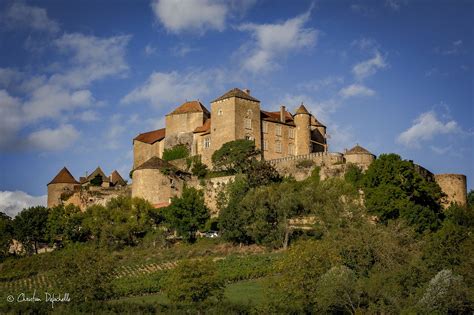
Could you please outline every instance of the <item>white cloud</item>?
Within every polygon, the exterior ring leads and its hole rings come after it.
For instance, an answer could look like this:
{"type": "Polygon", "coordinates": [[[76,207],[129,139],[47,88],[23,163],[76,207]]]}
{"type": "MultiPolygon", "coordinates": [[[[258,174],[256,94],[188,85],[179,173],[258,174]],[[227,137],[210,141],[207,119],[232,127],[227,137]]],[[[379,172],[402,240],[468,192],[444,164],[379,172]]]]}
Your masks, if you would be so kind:
{"type": "Polygon", "coordinates": [[[85,111],[80,113],[76,115],[77,118],[82,121],[87,122],[98,121],[99,119],[99,114],[95,111],[91,110],[87,110],[85,111]]]}
{"type": "Polygon", "coordinates": [[[221,31],[225,29],[225,24],[226,18],[229,12],[229,8],[223,1],[203,0],[153,0],[151,6],[156,18],[161,22],[168,31],[176,33],[187,31],[203,32],[207,30],[216,30],[221,31]]]}
{"type": "Polygon", "coordinates": [[[176,105],[187,100],[192,100],[201,97],[209,92],[209,82],[212,80],[213,74],[206,72],[193,72],[186,74],[174,71],[169,73],[157,72],[153,72],[142,86],[136,88],[122,98],[121,103],[127,104],[141,102],[145,102],[159,108],[165,108],[170,105],[176,105]]]}
{"type": "Polygon", "coordinates": [[[361,50],[364,51],[373,51],[374,49],[378,49],[380,45],[379,45],[377,41],[371,38],[367,38],[363,37],[353,41],[351,44],[352,47],[356,47],[361,50]]]}
{"type": "Polygon", "coordinates": [[[50,151],[55,151],[62,150],[71,146],[78,139],[80,134],[72,125],[68,124],[64,124],[55,129],[47,128],[33,132],[28,136],[28,143],[33,147],[35,147],[41,150],[50,151]]]}
{"type": "Polygon", "coordinates": [[[0,90],[0,148],[5,147],[11,145],[15,137],[16,133],[20,128],[23,122],[22,114],[20,109],[21,101],[20,99],[12,96],[5,90],[0,90]]]}
{"type": "Polygon", "coordinates": [[[379,51],[375,51],[375,53],[373,57],[372,58],[365,61],[359,63],[354,66],[352,70],[353,74],[359,79],[363,79],[376,73],[378,70],[386,68],[388,66],[386,62],[384,57],[381,55],[379,51]]]}
{"type": "Polygon", "coordinates": [[[463,40],[456,40],[451,43],[449,47],[443,49],[439,47],[435,47],[435,52],[442,55],[458,55],[464,52],[463,40]]]}
{"type": "Polygon", "coordinates": [[[171,49],[171,53],[176,56],[183,57],[190,53],[190,52],[200,50],[196,48],[193,48],[185,44],[181,43],[171,49]]]}
{"type": "Polygon", "coordinates": [[[344,78],[340,76],[329,76],[324,78],[316,80],[312,80],[304,82],[305,83],[298,84],[298,88],[301,89],[310,91],[315,92],[319,91],[323,89],[327,90],[328,88],[332,88],[344,82],[344,78]]]}
{"type": "Polygon", "coordinates": [[[27,28],[38,31],[42,31],[51,33],[55,33],[59,31],[59,26],[57,22],[49,18],[45,9],[28,5],[21,2],[17,1],[7,8],[4,14],[0,17],[3,22],[2,24],[8,29],[27,28]]]}
{"type": "Polygon", "coordinates": [[[238,26],[238,29],[242,31],[250,31],[254,41],[242,47],[243,55],[243,60],[242,64],[245,69],[251,72],[257,72],[271,70],[277,66],[276,59],[284,56],[289,53],[304,49],[310,48],[316,45],[319,31],[312,28],[304,28],[305,24],[309,21],[311,9],[308,12],[281,23],[273,24],[257,24],[249,23],[238,26]]]}
{"type": "Polygon", "coordinates": [[[397,142],[408,147],[418,147],[422,141],[432,140],[434,136],[438,135],[456,133],[460,131],[460,129],[456,121],[452,120],[445,122],[440,121],[434,111],[429,111],[421,114],[418,118],[413,121],[413,125],[409,128],[401,133],[397,138],[397,142]]]}
{"type": "Polygon", "coordinates": [[[361,96],[371,96],[375,95],[375,91],[363,85],[359,84],[352,84],[348,86],[343,88],[339,91],[339,93],[343,98],[347,98],[361,96]]]}
{"type": "Polygon", "coordinates": [[[145,47],[144,51],[145,55],[149,56],[155,54],[157,49],[153,46],[151,44],[147,44],[145,47]]]}
{"type": "Polygon", "coordinates": [[[36,206],[46,206],[47,202],[47,195],[39,196],[32,196],[22,191],[0,191],[0,211],[6,214],[11,217],[15,216],[25,208],[36,206]]]}

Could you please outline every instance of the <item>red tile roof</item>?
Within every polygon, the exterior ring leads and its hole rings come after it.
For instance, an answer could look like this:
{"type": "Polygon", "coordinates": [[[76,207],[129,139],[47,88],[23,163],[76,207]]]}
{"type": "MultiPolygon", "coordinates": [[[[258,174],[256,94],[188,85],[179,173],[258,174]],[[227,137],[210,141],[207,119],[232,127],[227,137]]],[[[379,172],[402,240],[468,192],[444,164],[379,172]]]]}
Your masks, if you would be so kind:
{"type": "Polygon", "coordinates": [[[163,160],[158,157],[154,156],[143,163],[133,170],[155,169],[176,169],[176,167],[168,162],[168,161],[163,160]]]}
{"type": "Polygon", "coordinates": [[[79,184],[66,167],[63,167],[60,171],[53,179],[50,183],[47,184],[47,185],[60,183],[79,184]]]}
{"type": "Polygon", "coordinates": [[[370,152],[366,149],[362,147],[357,144],[356,146],[344,153],[345,154],[373,154],[370,152]]]}
{"type": "MultiPolygon", "coordinates": [[[[274,112],[269,112],[261,110],[261,114],[262,120],[264,120],[276,122],[281,122],[280,117],[280,111],[274,112]]],[[[286,111],[285,112],[285,122],[283,123],[294,125],[294,121],[293,117],[290,112],[286,111]]]]}
{"type": "Polygon", "coordinates": [[[116,184],[122,185],[126,185],[126,182],[122,177],[117,170],[114,170],[110,176],[110,180],[113,185],[118,185],[116,184]]]}
{"type": "Polygon", "coordinates": [[[203,104],[198,101],[190,101],[184,103],[178,107],[172,112],[168,115],[182,114],[196,112],[203,112],[209,116],[209,112],[205,107],[203,104]]]}
{"type": "Polygon", "coordinates": [[[195,127],[194,133],[199,133],[209,131],[211,127],[211,118],[207,118],[203,125],[196,128],[195,127]]]}
{"type": "Polygon", "coordinates": [[[152,144],[165,138],[166,132],[165,128],[164,128],[156,130],[147,132],[139,134],[138,136],[133,139],[134,140],[150,144],[152,144]]]}

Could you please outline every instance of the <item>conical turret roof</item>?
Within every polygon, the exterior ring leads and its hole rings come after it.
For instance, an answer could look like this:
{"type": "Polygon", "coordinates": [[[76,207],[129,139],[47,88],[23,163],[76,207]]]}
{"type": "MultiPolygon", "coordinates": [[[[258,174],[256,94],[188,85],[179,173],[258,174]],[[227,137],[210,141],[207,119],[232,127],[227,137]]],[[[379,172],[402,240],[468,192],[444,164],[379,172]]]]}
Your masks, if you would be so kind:
{"type": "Polygon", "coordinates": [[[225,93],[225,94],[214,100],[211,102],[214,102],[222,100],[233,97],[244,99],[256,102],[260,102],[259,100],[253,97],[247,93],[238,88],[234,88],[225,93]]]}
{"type": "Polygon", "coordinates": [[[46,185],[62,183],[75,184],[79,184],[77,181],[65,166],[59,172],[53,179],[50,183],[49,183],[46,185]]]}
{"type": "Polygon", "coordinates": [[[345,153],[346,155],[349,154],[372,154],[371,152],[357,144],[357,145],[352,148],[345,153]]]}
{"type": "Polygon", "coordinates": [[[310,114],[309,112],[303,104],[301,104],[297,110],[295,114],[295,115],[302,114],[310,114]]]}

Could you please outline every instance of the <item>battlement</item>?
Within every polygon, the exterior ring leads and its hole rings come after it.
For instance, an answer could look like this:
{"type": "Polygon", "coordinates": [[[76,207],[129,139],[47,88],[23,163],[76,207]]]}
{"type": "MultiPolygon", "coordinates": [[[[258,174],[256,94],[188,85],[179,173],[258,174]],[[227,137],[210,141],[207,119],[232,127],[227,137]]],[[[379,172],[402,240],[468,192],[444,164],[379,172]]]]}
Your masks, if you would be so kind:
{"type": "Polygon", "coordinates": [[[344,163],[344,157],[342,153],[334,152],[316,152],[312,153],[302,155],[290,156],[289,156],[281,158],[269,160],[266,162],[268,162],[274,166],[275,166],[283,162],[292,161],[310,160],[314,162],[320,160],[322,161],[326,159],[329,159],[334,162],[334,164],[344,163]]]}

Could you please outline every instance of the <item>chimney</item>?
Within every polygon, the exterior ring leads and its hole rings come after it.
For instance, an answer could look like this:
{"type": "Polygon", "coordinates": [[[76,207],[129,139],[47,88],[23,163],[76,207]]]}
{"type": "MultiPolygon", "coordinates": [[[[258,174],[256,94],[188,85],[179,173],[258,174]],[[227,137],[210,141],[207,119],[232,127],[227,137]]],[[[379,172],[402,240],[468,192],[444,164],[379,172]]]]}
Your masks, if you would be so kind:
{"type": "Polygon", "coordinates": [[[286,113],[285,106],[281,105],[283,106],[280,106],[280,121],[282,122],[286,122],[286,113]]]}
{"type": "Polygon", "coordinates": [[[248,95],[250,95],[250,89],[244,89],[243,91],[248,95]]]}

